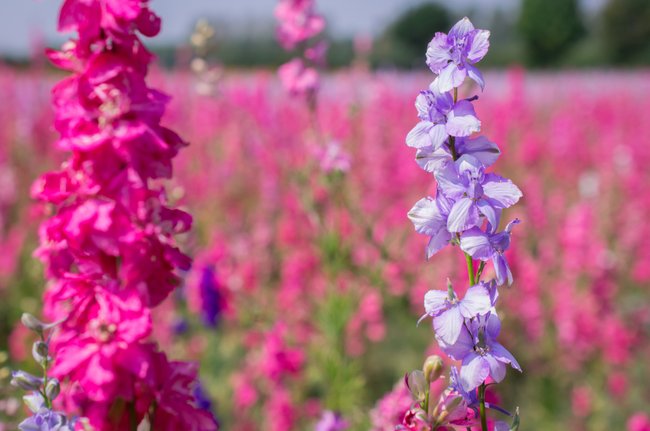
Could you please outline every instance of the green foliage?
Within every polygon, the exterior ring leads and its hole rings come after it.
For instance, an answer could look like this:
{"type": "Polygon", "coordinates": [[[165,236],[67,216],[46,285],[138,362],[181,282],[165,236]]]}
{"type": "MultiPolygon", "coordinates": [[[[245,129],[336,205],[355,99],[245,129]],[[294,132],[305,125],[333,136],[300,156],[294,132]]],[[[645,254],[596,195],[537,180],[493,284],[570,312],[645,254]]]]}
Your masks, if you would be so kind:
{"type": "Polygon", "coordinates": [[[396,19],[387,29],[379,42],[374,58],[383,61],[387,59],[397,66],[402,67],[410,67],[424,63],[424,53],[428,44],[436,32],[440,31],[447,32],[453,23],[446,8],[440,4],[434,3],[426,3],[408,10],[396,19]]]}
{"type": "Polygon", "coordinates": [[[604,42],[608,49],[611,60],[619,64],[650,64],[650,0],[610,0],[604,9],[602,14],[604,42]]]}
{"type": "Polygon", "coordinates": [[[579,9],[578,0],[523,0],[519,20],[519,30],[526,46],[526,57],[531,66],[546,66],[556,64],[561,61],[563,55],[585,32],[579,9]]]}

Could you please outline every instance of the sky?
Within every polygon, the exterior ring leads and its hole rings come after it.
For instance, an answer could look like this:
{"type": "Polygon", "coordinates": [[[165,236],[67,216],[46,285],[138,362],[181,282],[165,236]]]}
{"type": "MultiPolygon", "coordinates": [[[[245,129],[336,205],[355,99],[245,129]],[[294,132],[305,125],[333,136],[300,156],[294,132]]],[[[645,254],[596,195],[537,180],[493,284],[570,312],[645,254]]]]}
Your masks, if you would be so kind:
{"type": "MultiPolygon", "coordinates": [[[[161,0],[151,0],[152,7],[163,19],[163,31],[155,40],[160,43],[177,43],[186,40],[197,18],[205,17],[225,23],[230,27],[240,30],[266,28],[272,24],[272,11],[278,0],[161,0]]],[[[10,55],[19,56],[28,53],[33,40],[43,39],[49,44],[56,44],[63,40],[63,36],[57,35],[56,28],[57,11],[63,0],[0,0],[0,55],[10,55]]],[[[415,5],[426,2],[426,0],[317,0],[318,8],[327,18],[330,31],[335,36],[352,36],[356,34],[375,34],[379,32],[402,11],[415,5]]],[[[455,0],[443,2],[460,13],[471,8],[487,10],[497,7],[511,11],[517,8],[520,0],[455,0]]],[[[580,0],[589,11],[600,7],[606,0],[580,0]]]]}

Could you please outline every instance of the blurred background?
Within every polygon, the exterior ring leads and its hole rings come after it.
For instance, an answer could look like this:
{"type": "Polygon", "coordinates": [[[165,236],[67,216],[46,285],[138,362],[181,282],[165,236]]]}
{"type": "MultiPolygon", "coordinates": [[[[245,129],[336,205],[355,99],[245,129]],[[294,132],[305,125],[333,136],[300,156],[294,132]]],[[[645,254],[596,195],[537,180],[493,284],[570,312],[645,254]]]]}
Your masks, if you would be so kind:
{"type": "MultiPolygon", "coordinates": [[[[324,38],[331,44],[315,111],[302,100],[285,96],[275,69],[293,56],[276,43],[273,0],[154,0],[151,7],[164,19],[162,35],[146,43],[159,57],[150,82],[172,96],[165,122],[192,144],[176,160],[174,179],[168,189],[175,202],[195,215],[194,231],[180,240],[195,261],[180,290],[157,310],[155,339],[175,357],[201,362],[201,397],[227,430],[252,431],[311,430],[327,410],[342,414],[353,430],[392,430],[411,400],[400,378],[437,350],[429,324],[414,325],[423,312],[422,299],[426,290],[444,288],[448,276],[461,291],[467,282],[462,255],[451,247],[427,263],[424,258],[425,238],[416,234],[405,214],[420,197],[435,193],[433,179],[418,168],[403,139],[417,121],[414,98],[434,78],[423,62],[427,44],[436,31],[447,31],[462,15],[491,32],[491,50],[479,66],[486,74],[486,87],[476,104],[484,135],[498,143],[504,153],[494,169],[521,187],[525,198],[503,218],[520,218],[508,256],[516,283],[501,292],[502,342],[522,363],[523,375],[511,370],[490,396],[507,409],[521,408],[523,429],[650,430],[650,293],[650,191],[650,0],[458,0],[447,2],[404,0],[320,0],[316,7],[328,19],[324,38]]],[[[68,36],[55,33],[59,1],[0,2],[0,416],[0,430],[13,429],[23,414],[18,392],[8,386],[9,368],[30,368],[30,334],[16,323],[23,311],[39,314],[44,280],[40,263],[33,257],[39,224],[49,210],[29,200],[29,186],[39,174],[58,165],[67,156],[56,151],[49,91],[65,75],[49,66],[43,54],[45,47],[58,47],[68,36]]],[[[468,97],[481,91],[469,84],[460,91],[468,97]]]]}

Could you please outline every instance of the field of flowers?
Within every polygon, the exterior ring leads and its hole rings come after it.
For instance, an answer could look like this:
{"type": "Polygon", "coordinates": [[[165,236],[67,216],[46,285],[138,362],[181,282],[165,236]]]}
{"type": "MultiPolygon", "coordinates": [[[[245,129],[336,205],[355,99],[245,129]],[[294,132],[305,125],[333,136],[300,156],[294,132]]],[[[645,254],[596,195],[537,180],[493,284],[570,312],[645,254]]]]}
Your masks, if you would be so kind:
{"type": "MultiPolygon", "coordinates": [[[[190,73],[153,71],[158,87],[175,96],[164,121],[192,143],[177,159],[174,180],[166,187],[171,198],[195,216],[194,229],[180,240],[183,248],[195,259],[191,270],[183,274],[183,287],[154,312],[154,336],[174,358],[200,361],[203,394],[226,430],[310,430],[326,410],[339,412],[354,429],[390,430],[412,400],[400,381],[405,371],[418,367],[428,352],[436,352],[428,324],[414,325],[423,312],[422,297],[429,288],[444,288],[447,276],[460,285],[467,281],[461,256],[448,249],[428,263],[423,261],[425,238],[414,234],[405,214],[433,183],[417,169],[403,138],[414,124],[413,94],[429,83],[427,74],[371,74],[362,70],[350,70],[325,77],[316,116],[310,115],[301,99],[287,99],[271,72],[226,75],[211,96],[195,92],[196,78],[190,73]]],[[[524,199],[508,215],[522,220],[507,256],[516,278],[513,286],[502,291],[503,338],[520,361],[524,374],[511,371],[497,392],[507,406],[519,406],[528,429],[620,430],[635,413],[648,413],[650,314],[647,289],[650,282],[650,225],[646,220],[650,210],[649,131],[650,75],[642,72],[534,74],[515,69],[486,75],[489,85],[475,104],[485,132],[500,144],[504,156],[496,165],[524,191],[524,199]]],[[[29,332],[17,323],[22,310],[38,314],[43,283],[41,266],[30,256],[36,247],[37,225],[49,210],[29,200],[30,185],[39,174],[61,162],[55,149],[49,91],[56,78],[44,72],[2,69],[0,109],[2,242],[1,328],[5,365],[24,365],[31,355],[29,332]]],[[[24,416],[14,401],[18,392],[2,389],[5,420],[24,416]]],[[[629,429],[645,429],[639,415],[629,429]]]]}

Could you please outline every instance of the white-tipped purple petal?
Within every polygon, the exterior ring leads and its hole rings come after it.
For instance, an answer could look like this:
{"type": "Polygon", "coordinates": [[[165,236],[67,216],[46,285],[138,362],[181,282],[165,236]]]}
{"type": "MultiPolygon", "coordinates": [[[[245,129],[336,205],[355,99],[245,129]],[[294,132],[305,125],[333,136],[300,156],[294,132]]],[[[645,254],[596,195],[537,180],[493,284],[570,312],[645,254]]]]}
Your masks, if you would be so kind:
{"type": "Polygon", "coordinates": [[[483,186],[484,195],[490,198],[492,202],[490,203],[496,203],[499,208],[507,208],[515,204],[522,197],[522,193],[518,187],[511,181],[498,175],[490,173],[491,174],[486,174],[483,186]]]}
{"type": "Polygon", "coordinates": [[[436,339],[444,352],[454,360],[461,360],[470,353],[473,352],[474,346],[474,342],[470,333],[464,325],[463,325],[457,340],[453,343],[447,343],[436,334],[436,339]]]}
{"type": "Polygon", "coordinates": [[[462,301],[459,302],[459,308],[462,316],[467,319],[473,318],[479,315],[483,315],[488,313],[492,307],[492,303],[489,290],[484,285],[479,284],[469,288],[466,293],[462,301]]]}
{"type": "Polygon", "coordinates": [[[422,120],[428,120],[430,113],[430,105],[429,100],[427,96],[427,92],[421,91],[416,98],[415,106],[418,113],[418,117],[422,120]]]}
{"type": "Polygon", "coordinates": [[[440,290],[429,290],[424,297],[424,306],[426,314],[432,317],[438,315],[447,309],[449,305],[448,300],[449,296],[448,292],[440,290]]]}
{"type": "Polygon", "coordinates": [[[472,103],[466,100],[461,100],[456,104],[447,117],[446,130],[449,135],[459,137],[465,137],[469,136],[473,133],[480,131],[481,123],[479,119],[477,118],[472,103]]]}
{"type": "Polygon", "coordinates": [[[504,347],[500,343],[495,342],[490,345],[490,354],[500,362],[505,364],[509,364],[515,369],[521,372],[521,368],[519,364],[512,354],[504,347]]]}
{"type": "Polygon", "coordinates": [[[459,69],[455,63],[450,63],[441,70],[439,76],[435,80],[438,89],[442,92],[447,92],[455,88],[460,87],[467,75],[466,69],[459,69]]]}
{"type": "Polygon", "coordinates": [[[474,66],[470,64],[466,64],[466,68],[468,76],[480,86],[481,90],[483,90],[485,86],[485,82],[482,74],[479,69],[474,66]]]}
{"type": "Polygon", "coordinates": [[[464,320],[461,314],[458,306],[452,306],[452,307],[436,316],[433,317],[433,326],[436,337],[448,345],[453,345],[458,340],[462,328],[464,320]]]}
{"type": "Polygon", "coordinates": [[[490,225],[491,231],[495,231],[499,224],[501,214],[501,210],[493,207],[489,202],[484,199],[477,200],[477,205],[480,213],[484,215],[488,221],[490,225]]]}
{"type": "Polygon", "coordinates": [[[467,17],[464,17],[456,23],[449,31],[449,36],[455,38],[463,38],[467,36],[471,32],[475,29],[472,23],[467,17]]]}
{"type": "Polygon", "coordinates": [[[467,58],[471,63],[475,63],[481,60],[487,53],[490,45],[489,40],[490,35],[490,31],[486,30],[476,30],[468,37],[468,41],[469,49],[467,54],[467,58]]]}
{"type": "Polygon", "coordinates": [[[501,153],[497,145],[486,138],[481,136],[473,138],[456,139],[456,148],[459,154],[468,154],[475,157],[486,167],[488,167],[495,163],[501,153]]]}
{"type": "Polygon", "coordinates": [[[460,200],[456,201],[447,219],[447,230],[450,232],[461,232],[477,225],[479,221],[479,215],[477,206],[470,198],[461,198],[460,200]]]}
{"type": "Polygon", "coordinates": [[[445,228],[439,230],[437,234],[431,236],[426,248],[426,258],[429,259],[447,245],[452,238],[452,235],[445,228]]]}
{"type": "Polygon", "coordinates": [[[506,228],[503,230],[509,234],[513,231],[512,230],[513,227],[521,222],[520,220],[516,218],[507,224],[506,228]]]}
{"type": "Polygon", "coordinates": [[[500,382],[504,379],[506,372],[506,365],[502,362],[501,362],[491,355],[487,354],[484,358],[489,365],[490,371],[490,375],[495,382],[500,382]]]}
{"type": "Polygon", "coordinates": [[[513,276],[508,264],[505,258],[502,254],[498,253],[493,256],[493,263],[495,272],[496,280],[499,285],[503,285],[507,282],[509,287],[513,282],[513,276]]]}
{"type": "Polygon", "coordinates": [[[460,372],[460,378],[461,384],[465,390],[469,392],[479,386],[486,380],[490,373],[490,368],[488,362],[482,357],[473,352],[464,357],[460,372]]]}
{"type": "Polygon", "coordinates": [[[435,149],[433,147],[429,147],[418,149],[416,153],[416,162],[422,169],[428,172],[433,173],[445,165],[453,160],[450,152],[446,145],[442,145],[435,149]]]}
{"type": "Polygon", "coordinates": [[[452,60],[449,52],[450,46],[447,35],[443,33],[437,32],[429,44],[426,53],[426,62],[433,73],[438,73],[452,60]]]}
{"type": "Polygon", "coordinates": [[[421,121],[409,132],[406,138],[406,145],[413,148],[418,148],[416,149],[427,147],[432,145],[431,138],[429,133],[433,126],[432,122],[421,121]]]}
{"type": "Polygon", "coordinates": [[[494,255],[495,251],[491,243],[487,234],[477,227],[464,231],[460,239],[460,248],[475,259],[486,261],[494,255]]]}
{"type": "Polygon", "coordinates": [[[442,229],[446,230],[446,217],[440,213],[439,208],[434,199],[429,197],[426,197],[419,200],[408,213],[408,217],[414,225],[416,232],[426,235],[431,236],[435,235],[442,229]]]}

